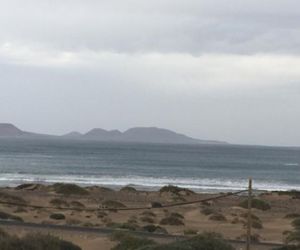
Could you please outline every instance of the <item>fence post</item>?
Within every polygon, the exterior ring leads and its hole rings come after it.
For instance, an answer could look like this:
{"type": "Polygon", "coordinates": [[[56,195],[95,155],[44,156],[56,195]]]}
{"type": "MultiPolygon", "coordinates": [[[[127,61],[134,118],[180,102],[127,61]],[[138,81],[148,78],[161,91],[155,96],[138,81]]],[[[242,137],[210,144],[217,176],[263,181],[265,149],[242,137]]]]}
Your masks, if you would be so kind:
{"type": "Polygon", "coordinates": [[[251,237],[252,219],[252,212],[251,214],[252,206],[252,178],[249,178],[248,193],[248,211],[247,228],[247,233],[246,246],[246,250],[250,250],[251,241],[251,237]]]}

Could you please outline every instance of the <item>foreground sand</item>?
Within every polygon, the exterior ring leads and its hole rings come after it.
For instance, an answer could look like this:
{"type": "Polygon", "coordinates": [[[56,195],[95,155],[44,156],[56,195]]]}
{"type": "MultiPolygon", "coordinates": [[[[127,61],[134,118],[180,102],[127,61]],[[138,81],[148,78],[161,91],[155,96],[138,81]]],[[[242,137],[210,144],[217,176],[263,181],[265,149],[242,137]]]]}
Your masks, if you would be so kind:
{"type": "MultiPolygon", "coordinates": [[[[38,209],[11,205],[0,204],[0,211],[20,217],[26,222],[46,224],[72,225],[90,227],[126,227],[134,225],[137,230],[143,230],[144,226],[151,224],[158,225],[170,234],[177,235],[184,235],[185,231],[202,232],[218,232],[228,239],[241,239],[245,233],[244,219],[245,209],[240,207],[239,203],[246,198],[242,196],[231,196],[205,204],[196,204],[164,209],[152,209],[153,215],[143,214],[147,209],[139,211],[105,211],[107,212],[61,210],[57,208],[38,209]],[[183,216],[181,220],[185,225],[160,225],[161,220],[173,213],[177,213],[183,216]],[[222,215],[226,218],[212,220],[211,215],[205,215],[202,210],[212,210],[214,214],[222,215]],[[48,217],[54,213],[60,213],[65,215],[65,219],[57,220],[48,217]]],[[[108,203],[113,206],[119,206],[111,201],[117,201],[128,207],[144,206],[151,207],[151,202],[158,202],[162,204],[169,204],[184,201],[191,201],[214,196],[218,194],[198,194],[183,191],[179,193],[167,192],[153,192],[137,191],[125,188],[122,192],[99,187],[87,187],[88,194],[59,194],[53,186],[29,185],[21,188],[1,188],[0,193],[0,201],[6,201],[16,203],[22,203],[17,197],[21,197],[27,204],[53,207],[88,208],[106,207],[108,203]]],[[[300,199],[294,199],[289,195],[280,195],[276,193],[265,193],[258,197],[270,204],[271,209],[264,211],[253,208],[253,213],[258,217],[262,224],[262,229],[253,229],[253,233],[259,236],[259,241],[284,242],[283,231],[292,230],[291,219],[285,218],[286,214],[300,213],[300,199]]],[[[99,249],[99,244],[103,250],[110,249],[115,244],[105,237],[93,234],[82,234],[67,232],[51,232],[61,237],[77,244],[85,250],[99,249]]],[[[5,229],[12,233],[21,235],[26,233],[30,230],[10,227],[5,229]]]]}

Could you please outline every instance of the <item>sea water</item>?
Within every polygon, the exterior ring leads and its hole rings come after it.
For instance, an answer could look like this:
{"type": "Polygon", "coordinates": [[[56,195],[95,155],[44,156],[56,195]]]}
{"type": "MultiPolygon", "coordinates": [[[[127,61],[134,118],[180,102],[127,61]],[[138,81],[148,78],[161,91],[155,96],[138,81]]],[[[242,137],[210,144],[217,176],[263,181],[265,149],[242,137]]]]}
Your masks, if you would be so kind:
{"type": "Polygon", "coordinates": [[[100,142],[73,140],[51,139],[2,139],[0,141],[0,186],[15,186],[22,183],[32,182],[43,183],[53,183],[57,182],[74,183],[81,185],[99,185],[113,187],[128,185],[136,186],[141,189],[156,190],[160,187],[169,184],[207,192],[240,190],[247,188],[247,179],[252,176],[254,188],[266,190],[283,190],[300,189],[300,148],[252,146],[228,145],[180,145],[100,142]]]}

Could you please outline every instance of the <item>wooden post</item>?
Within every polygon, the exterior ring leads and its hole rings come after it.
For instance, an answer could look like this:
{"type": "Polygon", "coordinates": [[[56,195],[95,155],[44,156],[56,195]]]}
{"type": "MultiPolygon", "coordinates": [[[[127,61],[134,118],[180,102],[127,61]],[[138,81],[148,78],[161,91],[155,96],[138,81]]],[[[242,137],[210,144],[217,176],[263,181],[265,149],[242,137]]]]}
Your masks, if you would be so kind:
{"type": "Polygon", "coordinates": [[[250,250],[251,241],[251,237],[252,219],[252,212],[251,214],[252,206],[252,180],[253,179],[249,178],[248,195],[248,213],[247,230],[246,248],[246,250],[250,250]]]}

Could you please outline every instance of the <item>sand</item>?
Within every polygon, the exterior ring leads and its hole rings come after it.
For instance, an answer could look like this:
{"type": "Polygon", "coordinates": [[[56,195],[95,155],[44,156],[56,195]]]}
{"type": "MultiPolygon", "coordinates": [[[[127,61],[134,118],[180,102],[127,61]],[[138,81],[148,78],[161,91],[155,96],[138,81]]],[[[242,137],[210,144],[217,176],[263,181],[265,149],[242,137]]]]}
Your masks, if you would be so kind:
{"type": "MultiPolygon", "coordinates": [[[[150,210],[130,211],[105,211],[107,212],[61,210],[56,208],[36,209],[12,205],[8,205],[0,204],[0,211],[15,215],[20,217],[26,222],[45,224],[72,225],[98,228],[109,227],[117,227],[126,223],[133,224],[141,231],[143,226],[151,224],[158,225],[166,230],[169,234],[178,235],[184,235],[185,231],[192,230],[198,233],[205,232],[216,232],[220,233],[227,239],[242,239],[246,231],[244,222],[246,221],[242,216],[247,210],[239,206],[239,203],[247,197],[242,196],[231,196],[205,204],[195,204],[170,208],[156,209],[151,210],[155,216],[145,216],[142,212],[150,210]],[[164,218],[169,216],[172,213],[178,213],[184,217],[183,221],[184,225],[160,225],[160,221],[164,218]],[[216,213],[221,214],[225,217],[225,221],[219,221],[211,220],[209,215],[205,215],[201,211],[208,208],[216,213]],[[65,215],[65,219],[61,220],[55,220],[48,217],[54,213],[61,213],[65,215]]],[[[162,193],[130,190],[126,191],[116,191],[98,187],[88,187],[89,195],[66,195],[58,194],[53,187],[38,185],[19,190],[12,188],[2,188],[0,191],[0,201],[13,201],[18,204],[17,199],[9,197],[20,197],[25,200],[27,204],[53,207],[51,200],[55,199],[62,202],[61,206],[65,207],[68,206],[75,208],[71,203],[75,201],[83,204],[85,209],[96,209],[100,207],[105,207],[103,204],[108,201],[117,201],[128,207],[144,206],[151,207],[151,202],[158,202],[162,204],[170,204],[178,202],[197,200],[215,196],[219,194],[191,194],[184,192],[177,194],[166,192],[162,193]]],[[[265,193],[256,197],[270,203],[271,209],[264,211],[253,208],[253,213],[258,217],[262,225],[262,229],[257,229],[253,228],[253,234],[259,235],[260,241],[275,242],[282,243],[284,239],[283,232],[285,231],[292,230],[291,223],[292,219],[285,218],[286,215],[292,213],[300,213],[300,199],[294,199],[289,195],[280,195],[276,193],[265,193]]],[[[85,250],[101,249],[105,250],[111,249],[115,243],[110,241],[110,239],[104,235],[90,234],[85,234],[73,232],[59,232],[50,230],[50,233],[71,241],[80,246],[85,250]]],[[[7,227],[6,230],[13,234],[22,235],[33,230],[11,227],[7,227]]]]}

